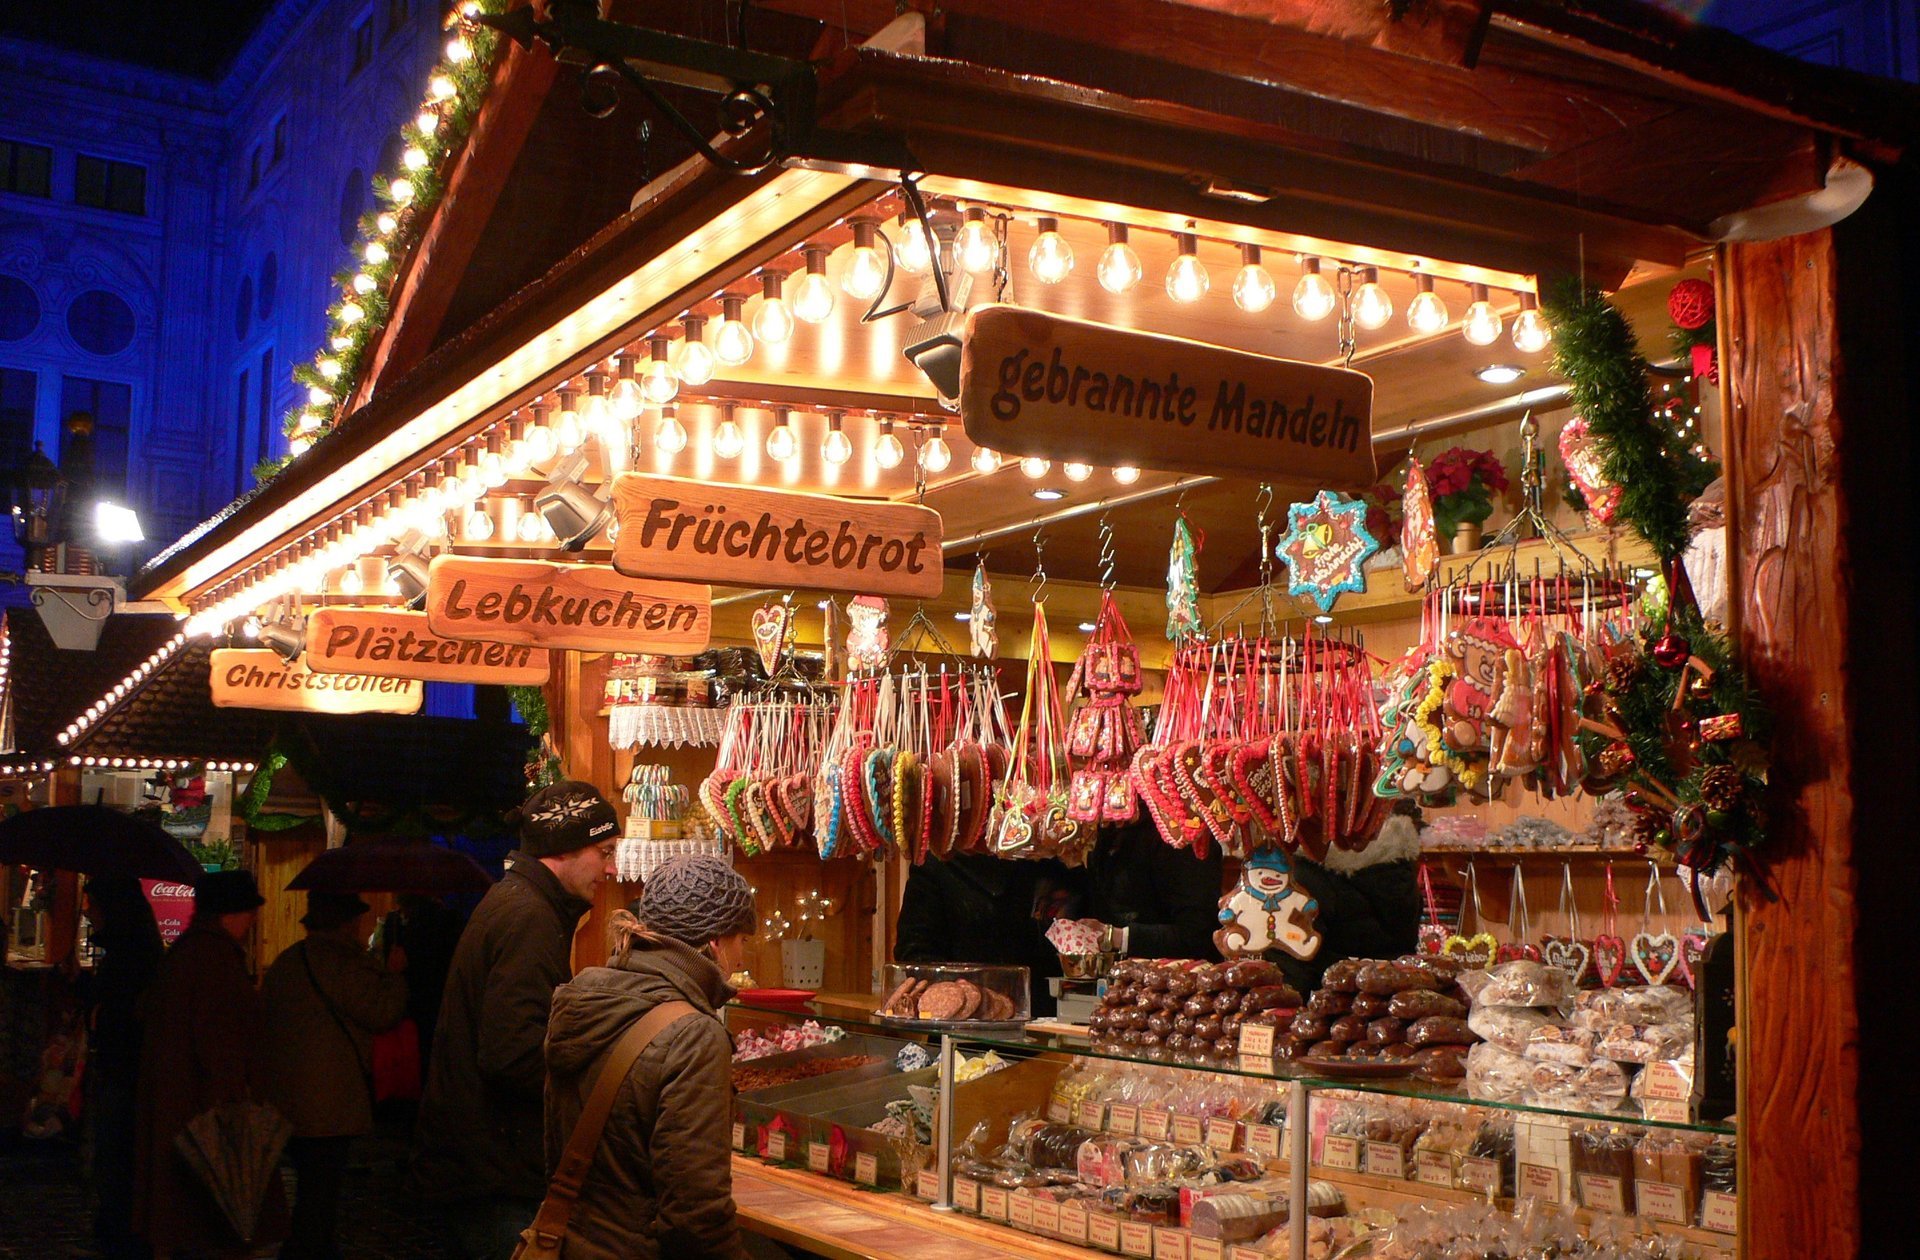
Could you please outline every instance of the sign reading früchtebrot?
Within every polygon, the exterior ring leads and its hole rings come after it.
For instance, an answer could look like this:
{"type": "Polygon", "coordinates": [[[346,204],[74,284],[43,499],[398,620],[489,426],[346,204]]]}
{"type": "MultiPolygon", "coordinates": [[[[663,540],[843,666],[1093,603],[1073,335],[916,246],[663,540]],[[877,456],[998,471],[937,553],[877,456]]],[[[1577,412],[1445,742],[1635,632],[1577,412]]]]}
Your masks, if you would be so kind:
{"type": "Polygon", "coordinates": [[[674,654],[693,654],[708,647],[711,629],[711,593],[708,585],[634,580],[604,566],[441,555],[431,560],[426,601],[427,625],[433,633],[454,639],[475,639],[556,649],[674,654]]]}
{"type": "Polygon", "coordinates": [[[211,654],[210,694],[215,707],[346,714],[376,713],[417,714],[424,699],[424,684],[417,680],[373,676],[361,673],[326,673],[310,671],[303,659],[288,664],[276,652],[266,649],[215,649],[211,654]]]}
{"type": "Polygon", "coordinates": [[[542,648],[494,641],[452,639],[432,633],[425,612],[379,609],[328,608],[315,611],[308,620],[305,661],[314,672],[346,672],[443,682],[528,686],[545,684],[551,671],[548,653],[542,648]]]}

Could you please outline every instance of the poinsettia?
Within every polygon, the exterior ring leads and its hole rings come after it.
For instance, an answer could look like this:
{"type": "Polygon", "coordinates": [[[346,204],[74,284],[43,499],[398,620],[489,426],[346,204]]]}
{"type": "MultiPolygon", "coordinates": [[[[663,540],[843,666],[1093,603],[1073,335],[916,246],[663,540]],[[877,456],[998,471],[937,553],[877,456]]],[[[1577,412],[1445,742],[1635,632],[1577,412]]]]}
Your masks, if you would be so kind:
{"type": "Polygon", "coordinates": [[[1491,515],[1494,495],[1507,489],[1509,481],[1504,465],[1490,451],[1454,446],[1436,456],[1426,469],[1437,530],[1442,536],[1452,535],[1462,523],[1481,524],[1491,515]]]}

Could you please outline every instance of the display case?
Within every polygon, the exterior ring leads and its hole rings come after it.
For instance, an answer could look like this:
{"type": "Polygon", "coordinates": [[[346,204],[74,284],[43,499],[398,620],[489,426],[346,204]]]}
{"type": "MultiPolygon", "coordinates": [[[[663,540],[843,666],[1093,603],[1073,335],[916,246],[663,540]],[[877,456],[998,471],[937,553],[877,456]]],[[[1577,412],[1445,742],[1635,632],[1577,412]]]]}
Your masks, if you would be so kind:
{"type": "Polygon", "coordinates": [[[883,995],[874,1017],[885,1025],[917,1031],[1004,1031],[1022,1028],[1030,1018],[1029,973],[1027,967],[961,963],[890,963],[884,968],[883,995]]]}

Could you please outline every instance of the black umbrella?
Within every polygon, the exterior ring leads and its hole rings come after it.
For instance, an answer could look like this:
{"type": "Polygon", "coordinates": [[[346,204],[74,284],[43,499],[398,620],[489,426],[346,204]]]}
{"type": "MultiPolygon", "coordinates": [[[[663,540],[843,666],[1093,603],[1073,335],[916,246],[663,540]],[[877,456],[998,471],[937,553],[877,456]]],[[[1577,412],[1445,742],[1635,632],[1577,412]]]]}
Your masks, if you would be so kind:
{"type": "Polygon", "coordinates": [[[196,883],[203,872],[202,864],[177,840],[153,822],[103,805],[77,805],[30,809],[0,822],[0,865],[24,865],[43,870],[73,871],[90,876],[114,876],[196,883]]]}
{"type": "Polygon", "coordinates": [[[485,891],[494,881],[470,856],[425,840],[388,837],[348,844],[322,852],[286,885],[289,891],[422,893],[433,895],[485,891]]]}

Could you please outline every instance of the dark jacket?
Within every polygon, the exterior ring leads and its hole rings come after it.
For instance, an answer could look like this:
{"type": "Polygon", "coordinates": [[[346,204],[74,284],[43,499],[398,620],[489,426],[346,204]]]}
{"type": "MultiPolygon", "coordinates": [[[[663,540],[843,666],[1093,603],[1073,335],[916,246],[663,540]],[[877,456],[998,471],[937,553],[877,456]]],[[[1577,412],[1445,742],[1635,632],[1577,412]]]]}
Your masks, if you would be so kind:
{"type": "Polygon", "coordinates": [[[547,1084],[546,1149],[549,1169],[556,1166],[595,1082],[606,1054],[625,1031],[658,1004],[681,999],[698,1010],[658,1033],[629,1074],[615,1101],[572,1216],[563,1255],[569,1260],[724,1260],[745,1256],[731,1195],[729,1136],[731,1113],[731,1041],[716,1012],[734,993],[709,957],[669,937],[641,937],[618,965],[588,969],[555,992],[546,1044],[547,1084]]]}
{"type": "Polygon", "coordinates": [[[394,1027],[402,1017],[406,995],[404,977],[387,971],[364,950],[331,934],[311,935],[283,951],[266,972],[261,985],[267,1020],[267,1065],[271,1098],[302,1138],[353,1136],[373,1131],[372,1102],[369,1092],[373,1034],[394,1027]]]}
{"type": "Polygon", "coordinates": [[[1088,863],[1089,894],[1086,915],[1117,927],[1129,928],[1127,953],[1135,957],[1218,959],[1211,934],[1219,927],[1217,915],[1222,892],[1223,862],[1219,845],[1208,845],[1208,857],[1196,857],[1191,850],[1167,845],[1150,819],[1143,816],[1137,823],[1102,829],[1088,863]]]}
{"type": "Polygon", "coordinates": [[[1025,861],[964,853],[944,860],[932,859],[909,870],[897,921],[893,957],[898,962],[967,962],[1027,966],[1030,970],[1030,997],[1034,1014],[1050,1014],[1055,1008],[1045,978],[1061,974],[1057,953],[1043,935],[1053,917],[1077,917],[1079,880],[1055,860],[1025,861]]]}
{"type": "MultiPolygon", "coordinates": [[[[146,1028],[137,1109],[135,1232],[157,1251],[196,1250],[227,1254],[241,1242],[174,1146],[176,1136],[190,1120],[219,1103],[266,1099],[262,1005],[247,970],[245,951],[215,922],[196,921],[171,945],[145,1001],[146,1028]]],[[[253,1243],[269,1243],[285,1237],[286,1208],[278,1178],[272,1179],[253,1243]]]]}
{"type": "Polygon", "coordinates": [[[456,948],[443,999],[418,1122],[415,1172],[421,1196],[437,1203],[499,1196],[538,1201],[548,1184],[542,1156],[543,1045],[554,990],[569,979],[572,937],[588,903],[567,893],[540,861],[517,851],[508,857],[505,876],[482,898],[456,948]]]}
{"type": "Polygon", "coordinates": [[[1391,820],[1380,836],[1359,855],[1330,851],[1325,865],[1296,857],[1292,865],[1294,881],[1319,903],[1316,925],[1323,939],[1315,958],[1304,963],[1278,950],[1265,955],[1281,966],[1291,984],[1304,995],[1318,987],[1326,967],[1343,958],[1393,958],[1416,950],[1422,905],[1417,880],[1418,839],[1412,827],[1403,820],[1391,820]]]}

